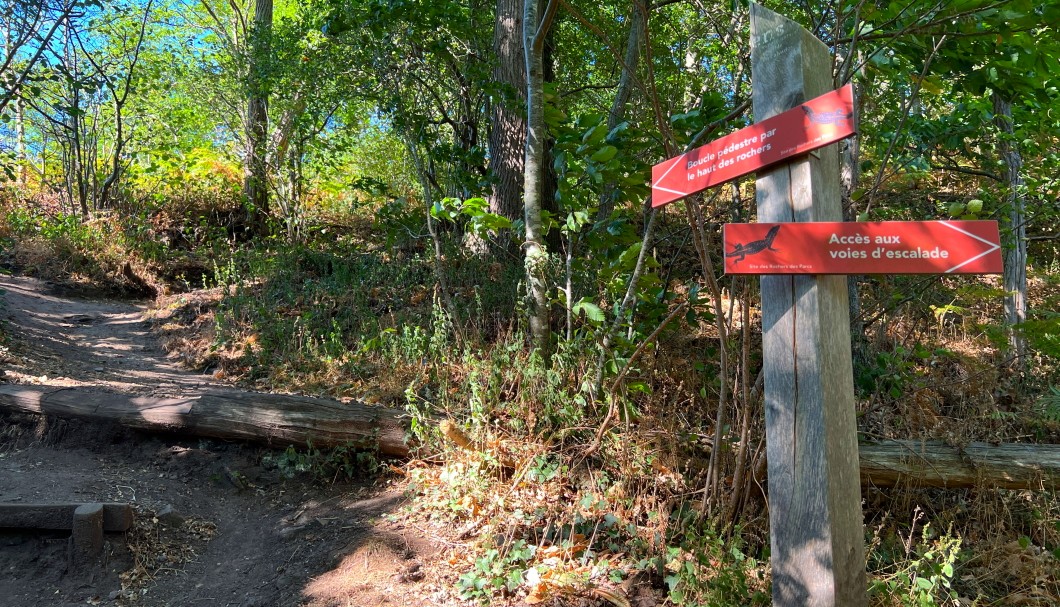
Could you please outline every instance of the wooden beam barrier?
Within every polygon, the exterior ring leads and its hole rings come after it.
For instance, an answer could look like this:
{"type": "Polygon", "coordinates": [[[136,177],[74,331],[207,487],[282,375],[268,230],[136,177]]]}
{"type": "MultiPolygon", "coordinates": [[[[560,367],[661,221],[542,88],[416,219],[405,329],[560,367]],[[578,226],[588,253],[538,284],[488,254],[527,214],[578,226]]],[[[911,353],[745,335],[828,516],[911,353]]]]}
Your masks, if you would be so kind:
{"type": "Polygon", "coordinates": [[[859,445],[861,483],[866,486],[924,488],[928,487],[953,489],[974,487],[1055,491],[1060,487],[1060,445],[1008,443],[994,444],[982,442],[974,442],[958,447],[937,441],[889,440],[859,445]]]}
{"type": "Polygon", "coordinates": [[[23,385],[0,385],[0,409],[20,412],[119,424],[126,427],[188,435],[262,442],[279,447],[312,445],[320,448],[350,444],[388,456],[407,457],[410,451],[405,439],[406,425],[401,411],[357,402],[344,403],[329,399],[290,395],[245,392],[237,390],[215,389],[189,396],[173,397],[136,396],[79,388],[47,388],[23,385]]]}

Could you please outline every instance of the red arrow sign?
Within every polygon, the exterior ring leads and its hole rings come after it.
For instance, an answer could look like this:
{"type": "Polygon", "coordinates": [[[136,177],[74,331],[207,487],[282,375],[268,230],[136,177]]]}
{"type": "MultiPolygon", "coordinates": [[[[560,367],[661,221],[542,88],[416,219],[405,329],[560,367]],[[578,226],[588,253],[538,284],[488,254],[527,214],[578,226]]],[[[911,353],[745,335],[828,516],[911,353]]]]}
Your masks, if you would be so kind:
{"type": "Polygon", "coordinates": [[[925,222],[816,222],[792,223],[726,224],[723,231],[725,273],[732,274],[994,274],[1002,272],[999,230],[996,221],[929,221],[925,222]]]}
{"type": "Polygon", "coordinates": [[[656,165],[652,168],[652,206],[658,207],[686,196],[835,142],[854,133],[853,87],[849,84],[780,114],[735,132],[689,152],[656,165]]]}

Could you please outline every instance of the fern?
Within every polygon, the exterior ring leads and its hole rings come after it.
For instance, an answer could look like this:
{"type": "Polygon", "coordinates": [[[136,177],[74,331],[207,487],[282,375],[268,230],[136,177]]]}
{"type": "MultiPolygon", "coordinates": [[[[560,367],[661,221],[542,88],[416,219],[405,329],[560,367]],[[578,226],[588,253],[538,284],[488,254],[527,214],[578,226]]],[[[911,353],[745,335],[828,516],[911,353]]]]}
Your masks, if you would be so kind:
{"type": "Polygon", "coordinates": [[[1052,386],[1046,394],[1041,397],[1038,404],[1041,410],[1041,415],[1045,420],[1060,423],[1060,387],[1052,386]]]}

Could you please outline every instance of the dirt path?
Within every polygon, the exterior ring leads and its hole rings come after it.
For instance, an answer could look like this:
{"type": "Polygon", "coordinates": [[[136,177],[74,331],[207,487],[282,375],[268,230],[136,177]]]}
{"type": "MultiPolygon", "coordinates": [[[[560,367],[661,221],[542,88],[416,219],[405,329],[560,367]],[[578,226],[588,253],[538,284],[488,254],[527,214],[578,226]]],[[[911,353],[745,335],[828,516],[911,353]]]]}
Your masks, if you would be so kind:
{"type": "MultiPolygon", "coordinates": [[[[101,565],[81,570],[67,567],[68,533],[0,529],[0,607],[102,604],[161,606],[209,605],[258,606],[290,605],[329,606],[449,604],[448,584],[426,579],[421,566],[439,552],[428,531],[415,527],[402,513],[408,511],[403,489],[398,481],[319,486],[305,480],[285,478],[275,464],[283,455],[238,443],[147,435],[120,428],[8,416],[0,419],[0,503],[20,503],[117,501],[131,503],[138,513],[132,532],[108,535],[101,565]]],[[[6,382],[68,387],[79,386],[140,395],[182,395],[211,384],[212,377],[184,371],[164,356],[142,318],[142,306],[71,297],[40,281],[21,277],[0,277],[4,306],[0,313],[9,342],[0,360],[6,382]]]]}
{"type": "Polygon", "coordinates": [[[144,307],[122,302],[82,299],[60,295],[58,287],[29,277],[0,276],[0,289],[4,290],[3,305],[0,315],[11,327],[19,343],[14,349],[17,358],[9,360],[5,370],[8,381],[60,387],[82,386],[140,395],[161,394],[176,396],[207,385],[212,378],[185,371],[169,360],[151,335],[149,326],[143,319],[144,307]]]}

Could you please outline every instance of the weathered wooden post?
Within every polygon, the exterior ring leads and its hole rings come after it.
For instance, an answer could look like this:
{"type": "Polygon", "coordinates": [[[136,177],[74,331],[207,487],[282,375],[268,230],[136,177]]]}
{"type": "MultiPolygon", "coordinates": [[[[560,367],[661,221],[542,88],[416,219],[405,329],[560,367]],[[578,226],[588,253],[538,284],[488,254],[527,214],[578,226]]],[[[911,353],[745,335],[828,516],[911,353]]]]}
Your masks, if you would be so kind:
{"type": "MultiPolygon", "coordinates": [[[[761,277],[769,502],[774,606],[855,606],[867,603],[863,529],[846,282],[845,277],[832,275],[778,275],[761,277]]],[[[833,89],[832,64],[827,47],[799,24],[751,2],[752,101],[757,123],[833,89]]],[[[764,173],[759,171],[756,186],[758,222],[842,221],[837,144],[833,144],[764,173]]]]}
{"type": "Polygon", "coordinates": [[[779,607],[854,607],[867,604],[863,532],[849,322],[845,274],[912,273],[1000,273],[1002,266],[996,221],[842,222],[837,141],[853,134],[854,110],[850,84],[833,91],[831,60],[826,46],[799,25],[752,2],[751,7],[752,96],[756,123],[652,167],[652,203],[655,208],[755,171],[758,224],[726,224],[723,234],[726,274],[762,274],[763,359],[774,604],[779,607]]]}

